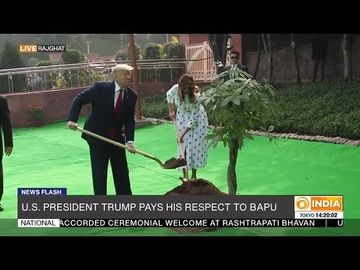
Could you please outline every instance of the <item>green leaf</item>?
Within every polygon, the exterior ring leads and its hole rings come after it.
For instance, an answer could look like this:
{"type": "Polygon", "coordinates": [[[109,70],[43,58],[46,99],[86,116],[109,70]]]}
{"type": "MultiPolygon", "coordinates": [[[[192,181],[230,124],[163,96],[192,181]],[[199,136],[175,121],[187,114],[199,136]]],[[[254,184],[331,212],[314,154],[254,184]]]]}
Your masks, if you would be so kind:
{"type": "Polygon", "coordinates": [[[223,107],[225,106],[231,101],[232,97],[233,96],[230,96],[226,98],[221,102],[220,106],[223,107]]]}
{"type": "Polygon", "coordinates": [[[234,104],[239,105],[240,105],[241,101],[240,100],[240,96],[236,96],[231,99],[231,100],[234,104]]]}

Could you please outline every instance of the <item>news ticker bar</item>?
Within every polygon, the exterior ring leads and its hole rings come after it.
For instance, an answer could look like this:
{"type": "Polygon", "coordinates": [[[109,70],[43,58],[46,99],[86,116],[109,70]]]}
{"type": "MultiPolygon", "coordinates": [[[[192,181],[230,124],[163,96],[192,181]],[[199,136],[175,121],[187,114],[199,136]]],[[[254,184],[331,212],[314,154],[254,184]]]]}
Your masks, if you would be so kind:
{"type": "Polygon", "coordinates": [[[338,219],[327,220],[325,219],[246,219],[18,219],[18,227],[32,227],[30,228],[39,227],[56,227],[54,228],[63,227],[343,227],[345,221],[338,219]]]}
{"type": "Polygon", "coordinates": [[[64,190],[30,190],[21,189],[18,194],[18,219],[25,219],[295,219],[343,219],[343,196],[284,196],[280,195],[272,196],[267,195],[263,196],[256,195],[248,196],[202,196],[191,195],[173,196],[155,195],[89,196],[68,196],[64,190]],[[64,196],[51,196],[53,195],[66,195],[64,196]]]}

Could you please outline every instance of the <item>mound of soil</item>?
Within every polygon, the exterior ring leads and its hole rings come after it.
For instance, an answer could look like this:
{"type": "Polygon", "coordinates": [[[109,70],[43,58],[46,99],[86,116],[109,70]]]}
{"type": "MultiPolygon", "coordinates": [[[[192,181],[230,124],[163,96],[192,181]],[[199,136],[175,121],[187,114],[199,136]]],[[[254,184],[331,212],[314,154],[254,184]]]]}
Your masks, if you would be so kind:
{"type": "Polygon", "coordinates": [[[217,187],[210,182],[204,179],[198,179],[194,180],[188,181],[185,182],[181,185],[167,192],[165,195],[226,195],[226,193],[221,192],[217,187]]]}
{"type": "MultiPolygon", "coordinates": [[[[226,195],[226,193],[221,192],[217,187],[210,182],[204,179],[198,179],[196,180],[186,181],[181,185],[167,192],[165,195],[226,195]]],[[[205,231],[207,232],[211,231],[215,231],[221,228],[214,227],[171,227],[171,229],[177,232],[182,234],[193,233],[197,233],[205,231]]]]}

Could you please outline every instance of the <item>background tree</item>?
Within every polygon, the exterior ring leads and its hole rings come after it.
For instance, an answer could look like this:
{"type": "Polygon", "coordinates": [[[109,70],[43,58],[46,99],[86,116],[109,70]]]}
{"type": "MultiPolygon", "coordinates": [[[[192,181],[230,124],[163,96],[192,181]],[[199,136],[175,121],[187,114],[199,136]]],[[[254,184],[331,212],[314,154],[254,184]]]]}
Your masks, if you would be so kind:
{"type": "Polygon", "coordinates": [[[118,61],[122,61],[127,60],[129,59],[129,55],[127,51],[128,50],[122,49],[118,51],[115,56],[115,60],[118,61]]]}
{"type": "Polygon", "coordinates": [[[255,69],[254,74],[254,78],[256,79],[257,74],[258,70],[261,57],[261,35],[258,34],[257,37],[257,57],[255,69]]]}
{"type": "Polygon", "coordinates": [[[220,61],[224,66],[226,62],[227,48],[227,43],[229,36],[229,34],[208,34],[209,44],[213,52],[214,61],[220,61]]]}
{"type": "Polygon", "coordinates": [[[86,59],[84,55],[78,50],[73,49],[69,49],[61,54],[61,58],[64,64],[69,64],[86,62],[86,59]]]}
{"type": "Polygon", "coordinates": [[[351,34],[343,34],[342,47],[343,51],[344,63],[344,79],[347,80],[352,80],[352,52],[353,38],[351,34]]]}
{"type": "MultiPolygon", "coordinates": [[[[67,87],[71,87],[76,86],[85,85],[89,84],[88,79],[89,81],[89,75],[90,71],[84,70],[68,70],[63,73],[63,76],[67,87]]],[[[86,57],[78,50],[73,49],[69,49],[61,54],[61,58],[65,65],[66,64],[70,64],[81,63],[86,62],[86,57]]]]}
{"type": "Polygon", "coordinates": [[[161,57],[161,48],[159,44],[154,43],[150,43],[146,45],[144,59],[160,59],[161,57]]]}
{"type": "Polygon", "coordinates": [[[274,88],[269,83],[260,84],[248,74],[240,70],[235,71],[227,71],[219,74],[213,83],[204,89],[205,105],[210,116],[213,120],[214,126],[209,137],[211,141],[210,145],[216,146],[219,141],[223,141],[224,145],[229,147],[229,162],[227,172],[227,177],[229,192],[232,195],[236,194],[237,188],[236,165],[238,152],[243,146],[244,137],[252,139],[253,137],[248,130],[257,129],[270,132],[274,127],[267,127],[260,117],[263,113],[273,114],[276,112],[274,103],[270,100],[274,93],[274,88]],[[224,77],[235,78],[224,82],[224,77]]]}
{"type": "MultiPolygon", "coordinates": [[[[129,55],[130,48],[130,44],[128,44],[126,48],[120,46],[120,50],[116,53],[115,58],[116,61],[127,60],[131,59],[130,58],[129,55]]],[[[141,47],[136,43],[135,44],[135,52],[136,60],[137,60],[141,59],[142,55],[141,51],[141,47]]]]}
{"type": "Polygon", "coordinates": [[[291,34],[290,37],[290,44],[292,49],[293,49],[295,65],[296,69],[297,80],[296,81],[298,85],[301,85],[300,69],[298,59],[296,43],[295,39],[294,34],[291,34]]]}
{"type": "Polygon", "coordinates": [[[163,57],[167,59],[176,58],[180,58],[185,57],[185,49],[184,47],[175,36],[172,36],[171,38],[171,42],[165,44],[163,48],[163,53],[164,53],[163,57]]]}
{"type": "MultiPolygon", "coordinates": [[[[15,46],[9,42],[6,42],[3,50],[0,57],[0,69],[7,69],[24,67],[25,65],[21,57],[19,52],[19,48],[15,46]]],[[[0,93],[8,93],[13,91],[16,92],[20,92],[26,89],[26,76],[23,74],[20,75],[0,76],[0,93]]]]}
{"type": "MultiPolygon", "coordinates": [[[[161,47],[159,44],[153,43],[148,43],[146,46],[145,50],[144,59],[160,59],[161,57],[161,47]]],[[[142,71],[141,70],[140,78],[141,76],[142,80],[151,81],[158,81],[159,79],[159,71],[158,73],[156,69],[146,69],[142,71]]]]}
{"type": "Polygon", "coordinates": [[[270,34],[262,34],[262,39],[265,53],[267,54],[268,58],[268,65],[267,72],[268,70],[267,76],[267,80],[270,84],[272,82],[273,66],[273,54],[271,38],[270,34]]]}
{"type": "Polygon", "coordinates": [[[39,59],[35,57],[32,57],[27,60],[27,65],[31,67],[36,66],[39,61],[40,61],[39,59]]]}

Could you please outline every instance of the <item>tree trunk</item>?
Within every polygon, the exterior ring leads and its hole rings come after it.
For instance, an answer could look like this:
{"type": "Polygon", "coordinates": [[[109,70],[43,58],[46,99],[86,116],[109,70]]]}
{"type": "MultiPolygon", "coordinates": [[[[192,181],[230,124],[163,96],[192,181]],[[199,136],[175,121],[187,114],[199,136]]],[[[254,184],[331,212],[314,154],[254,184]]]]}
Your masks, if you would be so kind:
{"type": "Polygon", "coordinates": [[[297,82],[298,85],[301,85],[300,68],[299,67],[298,57],[297,53],[296,44],[294,36],[294,34],[291,34],[291,46],[293,50],[294,54],[295,66],[296,68],[297,82]]]}
{"type": "Polygon", "coordinates": [[[135,90],[138,95],[138,97],[136,101],[136,106],[135,110],[136,110],[135,114],[136,120],[141,120],[142,118],[141,108],[140,97],[138,82],[138,71],[136,58],[135,43],[134,38],[134,34],[129,34],[128,38],[129,46],[129,54],[131,61],[132,65],[134,69],[132,72],[133,85],[133,89],[135,90]]]}
{"type": "Polygon", "coordinates": [[[262,38],[264,47],[264,49],[268,57],[268,68],[267,79],[268,83],[272,83],[273,64],[273,60],[272,47],[270,34],[266,34],[266,38],[265,39],[265,34],[262,34],[262,38]]]}
{"type": "Polygon", "coordinates": [[[352,51],[352,46],[351,35],[347,34],[343,34],[342,49],[343,49],[344,61],[344,79],[347,80],[352,80],[352,54],[351,49],[352,51]]]}
{"type": "Polygon", "coordinates": [[[236,166],[238,151],[239,146],[237,140],[232,139],[229,143],[229,161],[227,173],[227,178],[229,191],[229,195],[236,195],[237,188],[237,184],[236,169],[235,171],[236,166]]]}
{"type": "Polygon", "coordinates": [[[260,35],[257,35],[257,58],[256,65],[254,73],[254,79],[256,79],[257,74],[258,70],[261,57],[261,39],[260,35]]]}
{"type": "Polygon", "coordinates": [[[229,35],[227,34],[209,34],[209,44],[213,52],[214,61],[221,61],[221,62],[224,66],[226,62],[227,46],[227,43],[229,35]]]}
{"type": "Polygon", "coordinates": [[[273,59],[272,46],[271,41],[270,34],[267,34],[267,38],[269,51],[268,70],[268,79],[267,79],[269,83],[272,83],[273,66],[273,59]]]}

